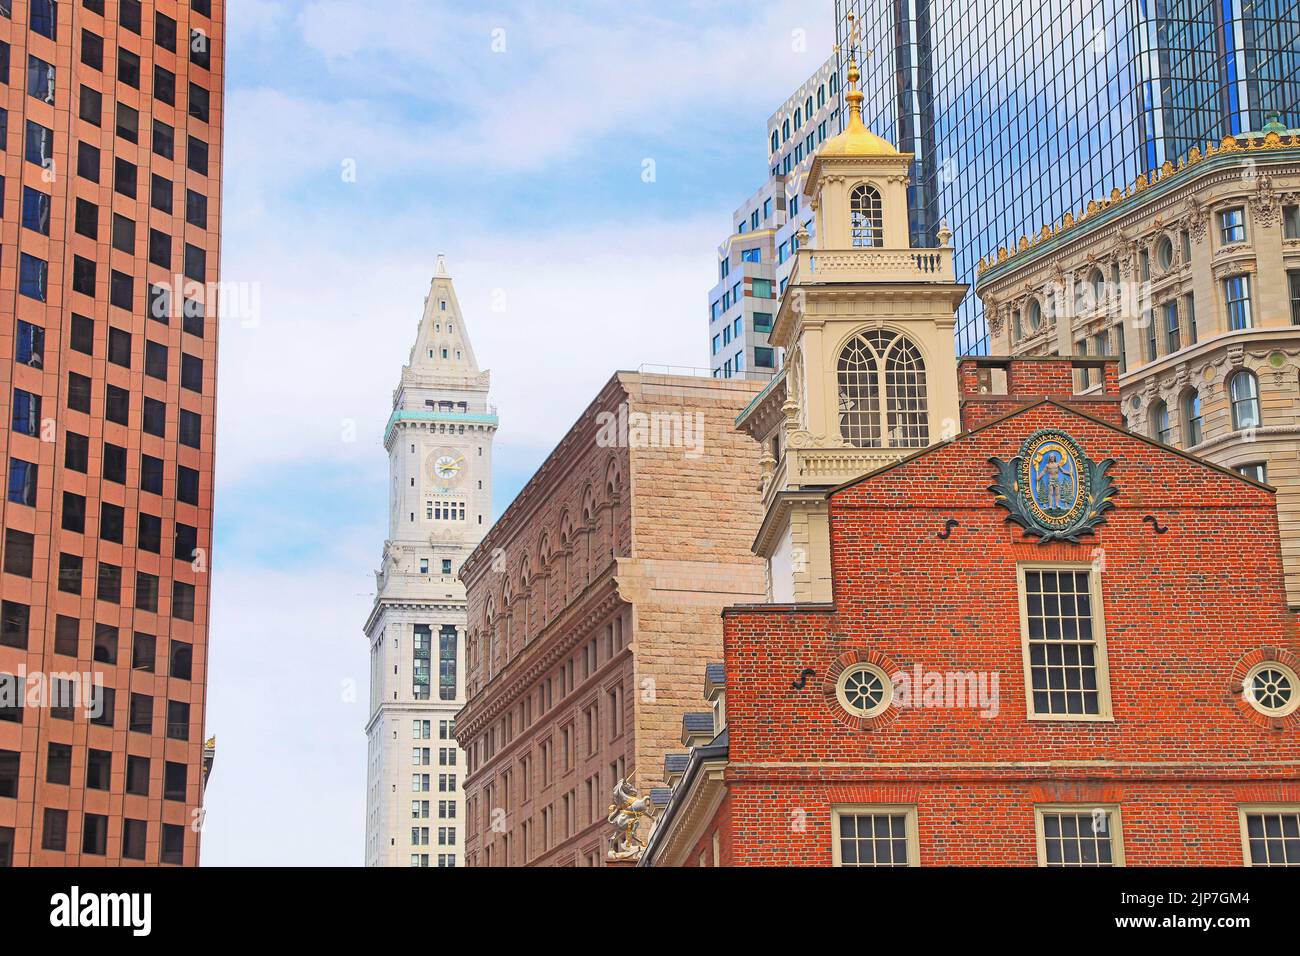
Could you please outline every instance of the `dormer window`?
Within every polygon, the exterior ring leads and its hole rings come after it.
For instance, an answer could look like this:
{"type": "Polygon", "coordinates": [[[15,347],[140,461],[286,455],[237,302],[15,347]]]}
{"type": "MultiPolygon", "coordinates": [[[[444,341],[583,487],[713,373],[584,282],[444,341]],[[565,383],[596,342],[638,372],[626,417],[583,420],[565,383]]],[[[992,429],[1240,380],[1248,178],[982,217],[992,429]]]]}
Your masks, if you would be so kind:
{"type": "Polygon", "coordinates": [[[883,217],[880,193],[875,187],[867,184],[860,184],[854,188],[850,200],[852,247],[878,247],[882,245],[883,217]]]}

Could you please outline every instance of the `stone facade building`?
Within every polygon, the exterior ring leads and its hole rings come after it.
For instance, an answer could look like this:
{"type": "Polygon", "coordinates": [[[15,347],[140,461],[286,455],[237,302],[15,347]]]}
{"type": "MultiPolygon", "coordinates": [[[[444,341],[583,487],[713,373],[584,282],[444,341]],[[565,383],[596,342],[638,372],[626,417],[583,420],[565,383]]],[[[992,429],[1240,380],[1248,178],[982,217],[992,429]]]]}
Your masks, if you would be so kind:
{"type": "Polygon", "coordinates": [[[461,571],[468,598],[468,698],[455,727],[468,759],[465,859],[473,866],[605,865],[610,829],[606,821],[613,786],[628,776],[644,794],[662,785],[662,755],[679,738],[682,716],[703,693],[703,665],[721,653],[722,607],[763,597],[762,565],[749,549],[760,520],[755,488],[760,450],[732,427],[735,417],[762,387],[756,382],[621,372],[613,377],[466,561],[461,571]]]}
{"type": "Polygon", "coordinates": [[[368,722],[366,860],[368,866],[456,866],[463,861],[464,807],[463,798],[464,760],[455,738],[455,716],[465,701],[465,588],[457,574],[464,559],[483,537],[491,521],[491,451],[498,421],[495,409],[487,403],[491,373],[479,369],[450,276],[440,256],[407,364],[403,369],[383,439],[390,463],[390,523],[373,607],[364,627],[370,646],[370,717],[368,722]]]}
{"type": "MultiPolygon", "coordinates": [[[[1089,204],[1081,219],[1071,217],[983,263],[976,289],[983,300],[994,353],[1115,355],[1119,357],[1124,416],[1134,430],[1276,486],[1290,604],[1300,608],[1300,136],[1275,124],[1264,133],[1224,139],[1140,179],[1131,187],[1089,204]]],[[[1100,387],[1085,369],[1078,384],[1083,391],[1100,387]]]]}
{"type": "Polygon", "coordinates": [[[985,358],[962,361],[962,434],[829,491],[832,601],[731,607],[725,612],[723,668],[707,685],[716,707],[713,736],[689,753],[670,756],[675,788],[640,865],[833,866],[1300,865],[1300,633],[1286,605],[1274,492],[1264,484],[1123,428],[1114,360],[985,358]],[[1079,395],[1071,378],[1085,367],[1102,383],[1079,395]]]}

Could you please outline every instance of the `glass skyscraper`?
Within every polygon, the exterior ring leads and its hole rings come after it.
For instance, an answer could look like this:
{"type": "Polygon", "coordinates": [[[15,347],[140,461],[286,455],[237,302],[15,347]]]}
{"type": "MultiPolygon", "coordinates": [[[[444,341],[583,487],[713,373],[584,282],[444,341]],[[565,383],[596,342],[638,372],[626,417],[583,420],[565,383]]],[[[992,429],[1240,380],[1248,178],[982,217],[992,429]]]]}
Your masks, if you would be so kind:
{"type": "MultiPolygon", "coordinates": [[[[849,41],[848,13],[858,17],[867,125],[916,157],[909,196],[913,245],[933,245],[941,217],[953,228],[958,279],[973,283],[978,260],[1056,220],[1161,165],[1222,136],[1261,129],[1275,111],[1288,127],[1300,123],[1300,0],[968,0],[960,4],[915,0],[836,0],[837,33],[843,66],[849,41]]],[[[963,353],[986,353],[989,340],[977,297],[970,293],[958,312],[957,347],[963,353]]]]}

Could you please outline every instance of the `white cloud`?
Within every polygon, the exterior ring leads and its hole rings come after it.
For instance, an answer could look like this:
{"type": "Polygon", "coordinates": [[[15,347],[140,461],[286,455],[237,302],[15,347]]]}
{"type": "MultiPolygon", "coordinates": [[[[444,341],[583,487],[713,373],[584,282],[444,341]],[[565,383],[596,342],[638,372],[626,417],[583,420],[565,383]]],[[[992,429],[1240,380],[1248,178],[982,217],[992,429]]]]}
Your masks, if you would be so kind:
{"type": "Polygon", "coordinates": [[[593,226],[588,229],[507,237],[477,234],[454,236],[446,249],[419,233],[419,222],[391,222],[383,235],[363,232],[312,243],[311,230],[226,246],[225,280],[261,282],[262,315],[254,329],[227,320],[220,335],[218,446],[221,484],[239,481],[254,470],[307,459],[367,461],[384,468],[379,438],[391,408],[391,394],[412,344],[437,253],[445,250],[477,358],[493,375],[492,398],[502,413],[501,441],[525,448],[549,448],[615,370],[653,363],[695,366],[707,365],[707,290],[711,287],[716,223],[712,221],[593,226]],[[505,311],[494,311],[494,302],[504,299],[505,311]],[[345,441],[351,425],[357,440],[345,441]]]}
{"type": "MultiPolygon", "coordinates": [[[[649,4],[583,14],[552,5],[516,4],[501,15],[420,0],[392,0],[379,17],[371,6],[338,0],[321,0],[303,7],[293,27],[308,49],[305,56],[281,59],[277,74],[282,83],[232,84],[229,101],[231,166],[256,162],[273,180],[317,164],[354,156],[373,168],[532,170],[576,156],[606,135],[634,133],[651,141],[680,134],[685,123],[697,134],[712,129],[720,136],[741,136],[761,150],[765,117],[830,55],[834,37],[830,2],[700,5],[693,19],[675,21],[649,4]],[[802,44],[796,50],[794,31],[804,31],[802,44]],[[504,42],[504,52],[493,52],[493,43],[504,42]]],[[[252,14],[259,24],[283,20],[284,10],[260,2],[252,14]]]]}
{"type": "Polygon", "coordinates": [[[362,626],[370,607],[373,581],[361,556],[370,557],[375,549],[369,533],[353,537],[317,565],[296,573],[222,566],[214,582],[205,733],[217,735],[217,757],[205,797],[203,865],[357,865],[362,863],[366,765],[364,727],[369,715],[368,654],[362,626]],[[345,688],[355,687],[355,702],[344,701],[345,688]]]}

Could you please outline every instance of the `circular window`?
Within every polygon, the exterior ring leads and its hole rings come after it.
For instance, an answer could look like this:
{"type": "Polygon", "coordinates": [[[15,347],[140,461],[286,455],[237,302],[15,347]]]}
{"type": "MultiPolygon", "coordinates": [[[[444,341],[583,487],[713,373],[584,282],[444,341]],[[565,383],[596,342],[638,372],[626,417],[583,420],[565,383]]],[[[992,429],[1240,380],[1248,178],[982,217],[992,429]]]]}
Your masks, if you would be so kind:
{"type": "Polygon", "coordinates": [[[1158,242],[1156,248],[1157,261],[1163,270],[1167,270],[1172,266],[1174,253],[1172,241],[1167,236],[1161,238],[1158,242]]]}
{"type": "Polygon", "coordinates": [[[1037,299],[1031,299],[1028,306],[1028,319],[1031,330],[1036,331],[1039,329],[1042,323],[1042,312],[1041,305],[1037,299]]]}
{"type": "Polygon", "coordinates": [[[836,687],[837,698],[842,707],[851,714],[861,717],[874,717],[884,712],[893,700],[892,683],[882,669],[871,664],[858,664],[847,669],[841,674],[836,687]]]}
{"type": "Polygon", "coordinates": [[[1271,661],[1257,665],[1248,672],[1243,682],[1245,699],[1253,707],[1260,712],[1270,716],[1281,717],[1292,713],[1300,703],[1300,680],[1291,668],[1277,662],[1271,661]]]}

